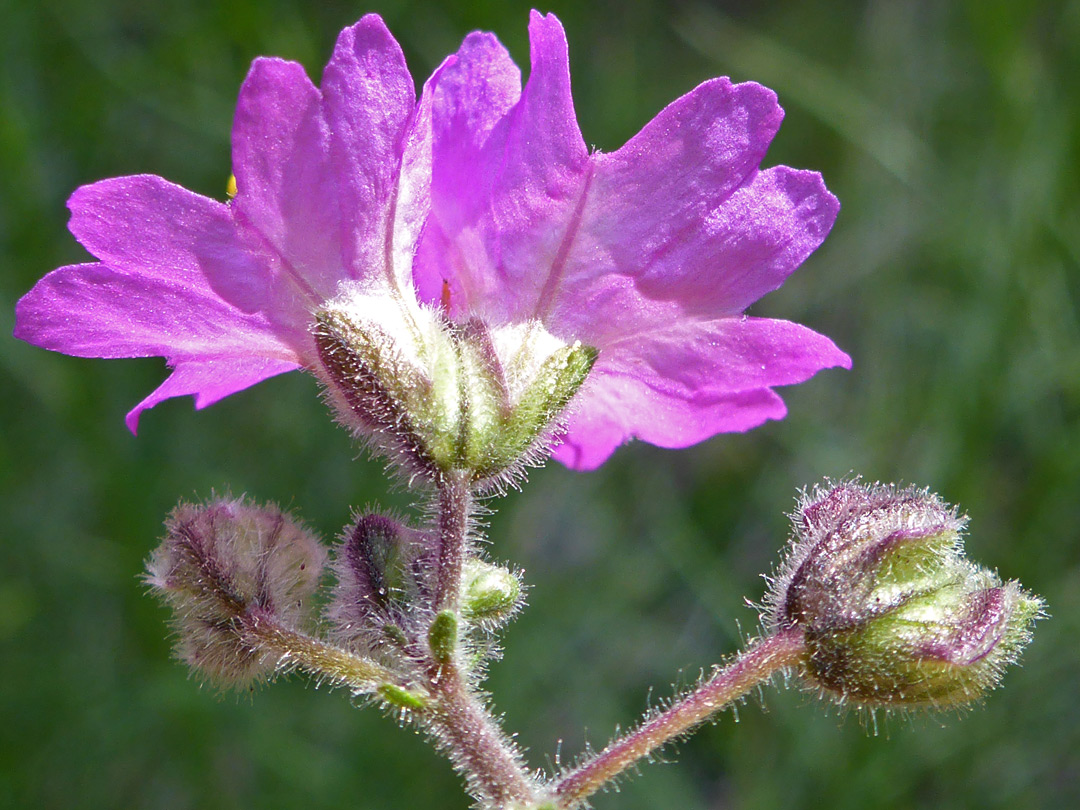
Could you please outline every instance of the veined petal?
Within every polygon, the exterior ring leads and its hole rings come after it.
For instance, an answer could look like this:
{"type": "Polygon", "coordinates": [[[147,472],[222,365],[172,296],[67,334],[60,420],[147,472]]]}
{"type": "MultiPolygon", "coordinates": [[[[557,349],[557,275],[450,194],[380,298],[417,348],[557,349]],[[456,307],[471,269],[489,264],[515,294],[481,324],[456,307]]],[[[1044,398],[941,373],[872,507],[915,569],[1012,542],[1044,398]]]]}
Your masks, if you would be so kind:
{"type": "Polygon", "coordinates": [[[276,255],[280,283],[287,288],[280,291],[283,306],[294,304],[308,310],[335,294],[339,280],[350,276],[342,264],[342,229],[336,179],[329,164],[329,136],[322,113],[322,96],[299,64],[277,59],[258,58],[253,64],[240,92],[232,133],[234,171],[238,192],[230,207],[239,222],[257,231],[254,247],[268,250],[276,255]]]}
{"type": "Polygon", "coordinates": [[[828,192],[819,174],[780,166],[751,174],[747,181],[732,191],[714,210],[702,214],[679,231],[664,232],[664,226],[646,221],[608,219],[602,201],[589,208],[549,320],[553,332],[576,334],[583,340],[600,346],[675,318],[712,318],[735,315],[778,286],[821,244],[831,228],[840,207],[835,197],[828,192]],[[580,302],[592,302],[586,310],[580,302]]]}
{"type": "Polygon", "coordinates": [[[628,252],[648,256],[659,251],[696,225],[756,171],[784,116],[773,91],[751,82],[734,85],[725,77],[706,82],[667,106],[624,146],[612,154],[597,154],[590,218],[598,221],[593,227],[600,228],[601,222],[634,228],[618,245],[628,252]]]}
{"type": "Polygon", "coordinates": [[[420,99],[414,109],[413,118],[409,126],[402,158],[396,207],[396,217],[393,230],[393,261],[396,267],[411,268],[412,282],[418,300],[436,302],[440,300],[443,275],[434,263],[427,264],[416,259],[422,235],[428,226],[431,207],[433,166],[435,102],[436,88],[445,74],[456,63],[456,57],[451,54],[425,83],[420,99]]]}
{"type": "Polygon", "coordinates": [[[702,392],[723,394],[758,388],[801,383],[823,368],[838,367],[850,368],[851,359],[828,338],[798,324],[786,321],[742,316],[703,322],[677,321],[603,349],[598,367],[603,372],[640,379],[658,390],[688,399],[702,392]]]}
{"type": "Polygon", "coordinates": [[[431,175],[432,218],[426,226],[414,272],[418,297],[430,303],[440,303],[444,281],[449,284],[451,316],[465,315],[478,295],[465,293],[474,286],[469,266],[488,267],[486,248],[480,241],[465,234],[483,220],[502,166],[495,161],[486,161],[481,158],[495,128],[521,96],[521,75],[506,50],[492,34],[476,32],[467,36],[458,52],[449,58],[426,86],[424,96],[431,98],[433,123],[431,175]],[[460,238],[453,244],[447,234],[460,238]],[[467,261],[461,249],[470,254],[467,261]]]}
{"type": "MultiPolygon", "coordinates": [[[[483,143],[473,162],[472,180],[467,191],[449,184],[433,186],[433,210],[444,240],[454,245],[458,261],[448,270],[460,285],[468,311],[500,324],[532,316],[550,278],[557,278],[567,233],[573,229],[587,175],[588,153],[578,128],[572,102],[566,38],[558,19],[533,12],[530,23],[532,65],[529,79],[519,99],[487,133],[491,115],[456,117],[455,128],[467,146],[464,155],[451,140],[437,142],[433,163],[436,179],[445,161],[450,166],[464,166],[473,144],[483,143]],[[455,198],[465,193],[464,207],[455,198]]],[[[487,79],[490,95],[498,101],[493,111],[510,100],[512,79],[509,69],[491,70],[498,80],[487,79]]]]}
{"type": "Polygon", "coordinates": [[[18,302],[15,336],[39,346],[75,356],[108,358],[162,356],[169,358],[186,357],[257,356],[295,362],[301,361],[293,347],[279,336],[277,328],[260,313],[244,313],[217,296],[213,291],[196,289],[185,280],[121,272],[100,263],[65,266],[48,274],[18,302]]]}
{"type": "Polygon", "coordinates": [[[323,112],[330,135],[330,159],[339,190],[339,217],[342,224],[343,262],[350,276],[365,284],[411,287],[410,269],[393,266],[391,236],[394,221],[400,163],[415,102],[415,88],[400,48],[379,16],[370,13],[355,25],[342,31],[322,78],[323,112]]]}
{"type": "Polygon", "coordinates": [[[68,203],[72,215],[68,228],[90,253],[115,270],[148,279],[163,279],[191,290],[196,295],[216,297],[245,312],[273,310],[274,299],[268,292],[272,278],[268,263],[257,253],[253,253],[237,232],[229,207],[152,175],[137,175],[100,181],[75,190],[68,203]]]}
{"type": "Polygon", "coordinates": [[[15,337],[43,347],[76,356],[106,358],[164,356],[176,370],[166,382],[128,415],[128,425],[134,431],[140,412],[169,397],[194,394],[199,408],[270,376],[300,367],[301,360],[290,345],[278,336],[276,328],[259,313],[245,313],[230,305],[211,291],[193,289],[185,279],[174,280],[160,275],[123,273],[96,262],[60,268],[47,275],[17,303],[15,337]]]}
{"type": "Polygon", "coordinates": [[[433,134],[434,159],[432,184],[436,211],[446,227],[453,231],[470,224],[485,211],[493,185],[498,179],[498,167],[481,162],[481,155],[495,127],[517,103],[521,95],[521,73],[502,44],[491,34],[476,32],[467,36],[457,54],[448,61],[432,85],[432,96],[435,130],[433,134]]]}
{"type": "Polygon", "coordinates": [[[622,442],[635,437],[663,447],[686,447],[717,433],[744,431],[787,414],[782,402],[770,387],[801,383],[823,368],[850,367],[850,358],[825,337],[801,325],[779,320],[738,317],[706,322],[678,321],[602,351],[589,385],[584,391],[556,457],[575,468],[590,469],[598,465],[622,442]]]}
{"type": "Polygon", "coordinates": [[[593,381],[570,418],[567,431],[552,456],[571,469],[586,471],[596,469],[622,444],[636,438],[664,448],[680,448],[690,446],[722,432],[743,432],[758,426],[769,419],[781,419],[787,414],[783,401],[770,389],[764,388],[719,395],[697,394],[688,399],[659,392],[637,379],[608,374],[599,376],[593,381]]]}
{"type": "Polygon", "coordinates": [[[131,433],[137,433],[138,422],[142,412],[169,398],[194,394],[196,410],[213,404],[221,399],[273,376],[300,368],[297,363],[269,358],[253,357],[223,357],[206,360],[180,360],[165,382],[127,414],[125,422],[131,433]]]}

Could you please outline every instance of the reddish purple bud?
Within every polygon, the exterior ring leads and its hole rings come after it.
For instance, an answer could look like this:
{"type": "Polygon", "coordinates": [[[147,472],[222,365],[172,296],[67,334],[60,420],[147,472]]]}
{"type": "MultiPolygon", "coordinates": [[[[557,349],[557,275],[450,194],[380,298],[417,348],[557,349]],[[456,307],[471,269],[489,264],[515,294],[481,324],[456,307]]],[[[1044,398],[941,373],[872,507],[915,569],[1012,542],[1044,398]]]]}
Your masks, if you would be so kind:
{"type": "Polygon", "coordinates": [[[333,569],[338,581],[327,613],[337,640],[347,647],[368,653],[400,651],[416,640],[420,622],[417,617],[431,601],[429,582],[433,555],[433,540],[425,533],[411,528],[385,515],[367,514],[361,516],[336,549],[333,569]]]}
{"type": "Polygon", "coordinates": [[[793,518],[795,533],[789,553],[769,592],[767,622],[775,632],[799,628],[803,630],[808,650],[804,673],[810,682],[841,701],[864,705],[911,705],[956,706],[975,700],[999,682],[1004,667],[1015,661],[1031,635],[1031,623],[1042,614],[1043,603],[1013,582],[1003,583],[993,572],[977,567],[964,558],[960,534],[967,520],[927,490],[851,482],[819,487],[804,497],[793,518]]]}
{"type": "Polygon", "coordinates": [[[273,505],[258,506],[241,499],[217,499],[205,505],[180,504],[166,522],[167,535],[149,560],[147,581],[174,612],[178,657],[202,674],[222,684],[240,686],[274,673],[281,654],[267,651],[250,632],[254,624],[270,621],[287,628],[300,628],[306,616],[307,599],[317,587],[327,555],[315,536],[296,520],[273,505]]]}

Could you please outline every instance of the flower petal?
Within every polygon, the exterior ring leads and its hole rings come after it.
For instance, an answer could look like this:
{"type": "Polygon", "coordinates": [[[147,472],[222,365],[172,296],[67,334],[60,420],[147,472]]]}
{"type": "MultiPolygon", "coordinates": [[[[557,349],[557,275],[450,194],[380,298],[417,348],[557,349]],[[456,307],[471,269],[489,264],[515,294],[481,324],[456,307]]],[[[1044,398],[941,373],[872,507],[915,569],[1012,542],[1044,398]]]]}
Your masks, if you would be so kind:
{"type": "Polygon", "coordinates": [[[608,374],[590,383],[585,401],[571,416],[567,432],[553,452],[553,457],[571,469],[586,471],[596,469],[624,442],[636,438],[664,448],[680,448],[690,446],[721,432],[742,432],[756,427],[769,419],[782,419],[787,413],[781,398],[768,388],[711,396],[702,394],[687,400],[659,393],[638,380],[608,374]],[[636,419],[627,419],[630,413],[638,414],[636,419]]]}
{"type": "MultiPolygon", "coordinates": [[[[772,91],[752,82],[734,85],[726,78],[709,80],[670,104],[617,152],[595,156],[596,170],[591,196],[599,204],[589,214],[613,227],[624,229],[621,240],[613,242],[625,255],[649,256],[659,253],[710,214],[757,170],[784,116],[772,91]]],[[[632,261],[615,259],[620,266],[632,266],[632,261]]]]}
{"type": "Polygon", "coordinates": [[[229,356],[257,356],[296,363],[301,360],[291,345],[281,339],[275,326],[259,313],[245,313],[227,303],[211,290],[197,288],[179,273],[176,279],[120,272],[98,262],[59,268],[45,276],[17,303],[15,336],[39,346],[75,356],[111,358],[156,356],[212,359],[229,356]]]}
{"type": "Polygon", "coordinates": [[[743,432],[769,419],[781,419],[786,413],[782,401],[770,390],[772,386],[800,383],[829,366],[850,368],[850,358],[825,337],[799,325],[785,321],[744,317],[705,322],[678,321],[602,351],[589,383],[578,397],[568,432],[555,456],[576,469],[590,469],[600,464],[623,441],[636,437],[664,447],[686,447],[720,432],[743,432]]]}
{"type": "Polygon", "coordinates": [[[553,334],[569,333],[600,347],[674,318],[714,318],[738,314],[761,296],[775,289],[821,244],[831,228],[840,205],[827,190],[819,174],[781,166],[752,174],[749,181],[735,189],[719,206],[677,232],[665,232],[666,226],[642,221],[607,219],[607,211],[589,209],[549,322],[553,334]]]}
{"type": "Polygon", "coordinates": [[[234,171],[238,190],[231,207],[237,220],[255,229],[260,238],[254,247],[272,250],[280,263],[283,279],[303,300],[305,310],[336,294],[338,281],[349,276],[342,266],[342,229],[336,182],[329,163],[329,137],[322,114],[321,95],[299,64],[277,59],[257,58],[241,88],[232,133],[234,171]]]}
{"type": "Polygon", "coordinates": [[[247,312],[267,308],[270,303],[266,290],[270,275],[267,265],[238,237],[229,207],[152,175],[138,175],[105,180],[78,188],[67,202],[72,214],[68,228],[91,254],[114,269],[148,278],[161,278],[190,288],[198,295],[214,295],[247,312]]]}
{"type": "Polygon", "coordinates": [[[128,415],[127,422],[133,433],[141,411],[168,397],[195,393],[197,407],[202,407],[265,378],[300,367],[300,359],[261,315],[240,312],[210,291],[195,291],[186,280],[122,273],[98,263],[63,267],[47,275],[17,303],[15,337],[45,348],[83,357],[124,357],[165,356],[177,369],[170,378],[128,415]]]}
{"type": "Polygon", "coordinates": [[[195,395],[195,408],[200,409],[213,404],[221,399],[273,376],[300,368],[296,363],[280,360],[256,357],[234,357],[206,361],[190,360],[180,361],[165,382],[127,414],[124,422],[133,434],[137,433],[138,422],[142,412],[169,398],[187,395],[195,395]]]}
{"type": "MultiPolygon", "coordinates": [[[[469,301],[464,293],[468,264],[449,241],[447,233],[459,234],[481,220],[488,207],[493,185],[498,177],[498,165],[483,162],[483,153],[494,128],[517,102],[521,94],[521,73],[501,43],[491,34],[475,32],[466,37],[459,51],[449,58],[425,86],[424,99],[430,98],[432,107],[432,139],[431,186],[433,221],[427,223],[414,270],[418,298],[432,304],[441,302],[444,281],[450,284],[451,315],[465,315],[469,301]]],[[[480,244],[473,240],[479,249],[476,259],[482,267],[488,262],[480,244]]]]}
{"type": "Polygon", "coordinates": [[[412,285],[406,268],[395,268],[390,252],[399,169],[415,101],[415,88],[400,48],[378,15],[370,14],[353,26],[342,31],[322,76],[323,112],[330,134],[330,161],[339,186],[340,221],[346,224],[343,239],[343,261],[351,277],[375,284],[412,285]]]}
{"type": "Polygon", "coordinates": [[[636,378],[660,391],[686,399],[701,394],[724,394],[758,388],[801,383],[823,368],[838,367],[850,368],[850,357],[838,349],[830,339],[798,324],[786,321],[743,316],[704,322],[680,320],[605,348],[596,366],[601,372],[636,378]]]}
{"type": "MultiPolygon", "coordinates": [[[[566,39],[558,19],[533,12],[530,23],[532,70],[521,97],[492,128],[492,116],[511,99],[512,74],[508,68],[491,69],[483,89],[473,89],[489,106],[479,116],[454,115],[451,137],[437,138],[433,160],[436,179],[445,165],[448,178],[471,178],[465,181],[433,184],[433,211],[443,234],[432,234],[455,248],[450,274],[460,285],[467,311],[496,323],[518,320],[524,311],[531,315],[550,276],[557,276],[561,246],[579,211],[588,165],[588,153],[578,128],[572,103],[566,39]],[[466,194],[465,206],[458,202],[461,195],[466,194]]],[[[453,114],[453,102],[469,99],[469,95],[449,93],[446,108],[453,114]]]]}
{"type": "Polygon", "coordinates": [[[688,311],[725,315],[738,313],[765,294],[778,288],[826,238],[839,212],[839,201],[827,190],[819,173],[780,166],[764,170],[735,191],[721,206],[704,218],[697,237],[673,248],[665,261],[655,261],[639,279],[639,287],[646,296],[678,298],[689,303],[688,311]]]}

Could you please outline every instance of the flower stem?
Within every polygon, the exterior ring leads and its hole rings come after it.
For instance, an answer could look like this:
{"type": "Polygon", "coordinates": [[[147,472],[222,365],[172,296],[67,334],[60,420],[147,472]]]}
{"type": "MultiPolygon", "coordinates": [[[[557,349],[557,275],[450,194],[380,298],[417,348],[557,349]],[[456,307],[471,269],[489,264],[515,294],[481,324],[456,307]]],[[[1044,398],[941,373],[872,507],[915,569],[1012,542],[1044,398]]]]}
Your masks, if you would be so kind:
{"type": "Polygon", "coordinates": [[[797,630],[777,633],[754,643],[729,665],[718,671],[706,682],[622,738],[614,741],[595,757],[567,774],[556,784],[553,794],[556,807],[568,810],[582,805],[587,798],[620,773],[659,747],[686,732],[782,669],[797,663],[803,658],[805,647],[802,632],[797,630]]]}
{"type": "MultiPolygon", "coordinates": [[[[465,779],[470,793],[486,807],[495,808],[532,805],[539,791],[539,784],[525,769],[519,752],[503,732],[482,698],[469,682],[458,655],[432,648],[430,668],[426,674],[427,686],[432,704],[426,714],[439,745],[465,779]]],[[[442,474],[437,481],[436,527],[440,542],[434,610],[458,615],[460,606],[464,565],[469,553],[469,520],[473,502],[472,483],[468,470],[452,470],[442,474]]]]}
{"type": "Polygon", "coordinates": [[[395,684],[399,679],[394,673],[373,661],[354,654],[312,636],[285,626],[272,617],[257,611],[246,611],[240,619],[244,635],[251,639],[252,645],[280,656],[279,668],[298,668],[319,678],[324,678],[338,685],[347,687],[355,694],[372,693],[385,684],[395,684]]]}
{"type": "Polygon", "coordinates": [[[525,770],[518,751],[501,730],[485,705],[464,680],[457,667],[444,667],[441,679],[432,691],[436,708],[431,718],[437,729],[439,742],[457,769],[465,777],[470,794],[480,799],[485,807],[498,808],[533,805],[539,791],[539,785],[525,770]]]}
{"type": "Polygon", "coordinates": [[[460,601],[462,573],[468,550],[468,523],[473,500],[469,472],[464,470],[451,470],[438,477],[437,530],[440,541],[435,603],[435,611],[448,609],[456,611],[460,601]]]}

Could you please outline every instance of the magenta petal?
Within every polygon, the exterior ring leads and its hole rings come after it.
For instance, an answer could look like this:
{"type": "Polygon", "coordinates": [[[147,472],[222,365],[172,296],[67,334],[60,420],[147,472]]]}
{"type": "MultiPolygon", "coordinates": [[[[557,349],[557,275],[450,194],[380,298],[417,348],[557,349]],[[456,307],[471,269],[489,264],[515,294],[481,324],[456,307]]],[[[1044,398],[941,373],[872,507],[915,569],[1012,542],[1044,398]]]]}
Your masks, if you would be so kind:
{"type": "Polygon", "coordinates": [[[47,275],[17,303],[15,337],[46,348],[83,357],[122,357],[165,356],[177,369],[165,383],[127,417],[132,431],[141,411],[168,397],[195,393],[198,408],[273,375],[300,367],[300,359],[261,316],[241,312],[212,294],[191,289],[185,282],[121,273],[98,263],[63,267],[47,275]]]}
{"type": "Polygon", "coordinates": [[[102,264],[86,264],[59,268],[43,278],[17,303],[15,336],[39,346],[75,356],[105,358],[159,356],[171,358],[188,357],[260,356],[298,363],[299,358],[292,347],[280,338],[275,327],[259,314],[243,313],[209,291],[197,289],[181,276],[178,280],[119,272],[102,264]]]}
{"type": "MultiPolygon", "coordinates": [[[[704,220],[700,249],[719,271],[710,276],[701,264],[690,264],[691,271],[674,284],[680,294],[691,297],[699,296],[703,307],[725,308],[723,314],[738,313],[765,294],[774,290],[818,248],[830,231],[839,211],[839,202],[826,188],[819,173],[779,166],[762,171],[749,183],[740,188],[718,209],[704,220]]],[[[668,273],[650,272],[641,282],[648,294],[673,281],[668,273]]],[[[690,261],[691,246],[676,255],[690,261]]]]}
{"type": "Polygon", "coordinates": [[[238,192],[231,206],[236,218],[259,233],[254,247],[271,250],[278,261],[283,282],[297,292],[307,308],[335,295],[339,280],[347,275],[342,268],[341,225],[336,182],[329,163],[329,136],[322,116],[321,95],[299,64],[276,59],[256,59],[241,89],[233,127],[233,160],[238,192]]]}
{"type": "Polygon", "coordinates": [[[425,89],[425,98],[431,97],[433,123],[431,176],[432,219],[426,226],[414,272],[418,296],[432,304],[440,300],[444,279],[451,285],[452,314],[463,314],[470,299],[465,290],[470,284],[469,266],[485,267],[488,261],[483,244],[475,240],[459,247],[450,243],[447,234],[458,234],[481,220],[487,212],[493,188],[500,175],[500,163],[483,159],[485,147],[497,151],[498,146],[488,143],[493,131],[521,96],[521,74],[503,46],[490,34],[476,32],[467,36],[458,52],[449,58],[425,89]]]}
{"type": "MultiPolygon", "coordinates": [[[[395,217],[392,228],[392,259],[395,269],[394,279],[407,286],[410,278],[417,291],[421,276],[414,261],[418,243],[429,219],[431,200],[433,133],[433,87],[454,57],[448,57],[425,84],[420,100],[415,107],[409,124],[402,154],[395,208],[395,217]]],[[[417,292],[420,301],[425,298],[417,292]]]]}
{"type": "Polygon", "coordinates": [[[573,239],[587,187],[589,166],[588,151],[577,124],[571,92],[568,47],[562,26],[553,15],[543,16],[534,11],[529,20],[531,71],[521,99],[509,116],[503,160],[505,165],[492,200],[492,231],[488,234],[491,269],[497,274],[481,307],[496,317],[543,316],[541,308],[552,286],[558,285],[565,258],[564,247],[573,239]]]}
{"type": "MultiPolygon", "coordinates": [[[[582,230],[604,247],[612,266],[604,269],[629,274],[648,286],[652,281],[666,297],[682,297],[684,278],[707,274],[712,281],[724,268],[711,254],[670,257],[672,250],[701,240],[701,226],[744,182],[753,177],[784,115],[772,91],[753,83],[733,85],[724,77],[706,83],[669,105],[636,136],[612,155],[597,155],[588,208],[583,217],[582,230]]],[[[588,255],[571,272],[589,274],[590,265],[588,255]]]]}
{"type": "MultiPolygon", "coordinates": [[[[150,174],[109,179],[78,188],[67,203],[72,213],[68,228],[94,256],[113,269],[148,279],[161,279],[170,284],[189,289],[197,297],[218,298],[245,312],[277,311],[271,266],[264,255],[254,251],[238,234],[229,207],[150,174]]],[[[305,331],[304,322],[294,322],[295,314],[290,312],[274,315],[286,330],[305,331]]]]}
{"type": "Polygon", "coordinates": [[[660,246],[647,244],[652,234],[664,228],[646,220],[623,222],[621,232],[616,221],[606,222],[600,217],[586,221],[549,320],[556,332],[572,334],[598,347],[672,319],[725,317],[738,314],[761,296],[777,288],[821,244],[831,228],[840,207],[817,173],[777,167],[754,174],[713,210],[660,246]]]}
{"type": "Polygon", "coordinates": [[[195,395],[195,408],[200,409],[213,404],[221,399],[273,376],[300,368],[296,363],[264,358],[228,358],[206,361],[181,361],[165,382],[127,414],[124,422],[133,434],[137,433],[138,420],[142,412],[169,398],[187,395],[195,395]]]}
{"type": "MultiPolygon", "coordinates": [[[[459,284],[466,309],[500,323],[533,315],[548,278],[555,273],[560,248],[575,219],[584,188],[589,155],[577,125],[571,94],[566,38],[557,18],[532,13],[530,26],[532,64],[529,79],[517,103],[488,131],[493,113],[512,98],[513,75],[508,67],[490,68],[486,74],[489,89],[480,93],[490,104],[480,116],[456,115],[452,129],[456,136],[437,141],[432,163],[437,180],[446,164],[448,177],[473,177],[467,184],[446,182],[433,184],[433,211],[442,234],[430,237],[453,246],[454,252],[444,271],[453,286],[459,284]]],[[[460,101],[462,94],[447,93],[447,109],[456,109],[451,102],[460,101]]],[[[436,253],[421,246],[421,253],[437,259],[436,253]]],[[[487,51],[494,55],[498,50],[490,44],[487,51]]]]}
{"type": "Polygon", "coordinates": [[[664,395],[638,380],[609,375],[592,382],[579,408],[570,418],[568,430],[552,456],[571,469],[586,471],[598,468],[622,443],[636,438],[664,448],[681,448],[693,445],[720,432],[743,432],[758,426],[769,419],[783,419],[787,410],[778,395],[766,388],[712,396],[702,393],[688,399],[664,395]]]}
{"type": "Polygon", "coordinates": [[[394,218],[393,205],[397,188],[398,170],[415,101],[415,88],[400,48],[379,16],[370,13],[355,25],[342,31],[322,78],[323,112],[330,134],[330,160],[338,184],[340,205],[339,216],[344,228],[343,262],[353,278],[392,280],[394,271],[386,256],[394,218]]]}
{"type": "Polygon", "coordinates": [[[801,383],[821,369],[833,367],[850,368],[851,359],[828,338],[798,324],[782,320],[736,317],[704,322],[679,321],[602,349],[597,368],[601,372],[640,379],[658,390],[686,399],[702,394],[724,394],[758,388],[801,383]]]}
{"type": "Polygon", "coordinates": [[[500,166],[483,164],[481,155],[495,127],[518,101],[521,94],[521,75],[505,49],[493,35],[477,32],[467,36],[458,52],[446,65],[432,88],[434,122],[433,145],[434,154],[432,183],[436,215],[447,230],[456,231],[483,213],[494,184],[498,179],[500,166]]]}
{"type": "Polygon", "coordinates": [[[577,470],[596,467],[621,443],[633,437],[664,447],[686,447],[720,432],[741,432],[787,414],[782,402],[769,388],[802,382],[825,367],[850,367],[850,359],[827,338],[795,323],[768,319],[733,318],[710,322],[679,322],[602,350],[590,382],[582,393],[557,457],[577,470]]]}

